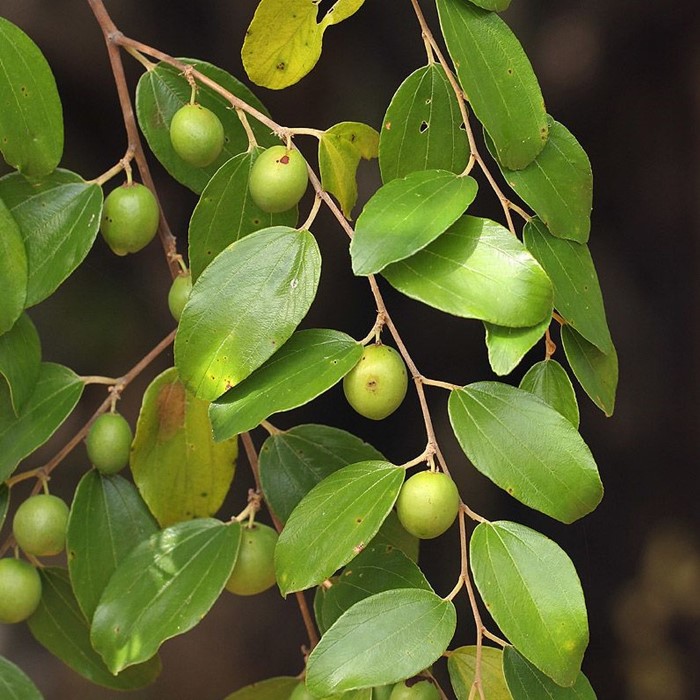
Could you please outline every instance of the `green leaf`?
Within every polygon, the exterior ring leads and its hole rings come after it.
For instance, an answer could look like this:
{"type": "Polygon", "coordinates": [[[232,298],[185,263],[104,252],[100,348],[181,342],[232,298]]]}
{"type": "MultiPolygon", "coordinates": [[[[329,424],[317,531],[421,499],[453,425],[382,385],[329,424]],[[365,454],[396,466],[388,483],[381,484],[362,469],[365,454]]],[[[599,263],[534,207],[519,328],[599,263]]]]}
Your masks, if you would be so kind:
{"type": "MultiPolygon", "coordinates": [[[[499,165],[503,174],[509,185],[537,214],[553,235],[585,244],[589,238],[592,203],[593,177],[590,162],[587,155],[576,139],[563,125],[548,117],[549,138],[541,153],[523,170],[511,170],[499,165]]],[[[485,141],[493,156],[497,159],[495,149],[487,134],[485,141]]]]}
{"type": "Polygon", "coordinates": [[[446,170],[416,171],[403,178],[397,178],[382,186],[367,203],[358,219],[350,248],[353,270],[356,275],[369,275],[380,271],[389,264],[406,258],[423,249],[455,223],[475,198],[478,186],[475,180],[468,176],[460,177],[446,170]]]}
{"type": "Polygon", "coordinates": [[[69,571],[72,587],[81,610],[88,620],[92,618],[101,596],[115,570],[133,548],[158,530],[158,526],[133,485],[120,475],[104,476],[94,469],[84,475],[75,492],[69,518],[66,541],[69,571]]]}
{"type": "Polygon", "coordinates": [[[454,315],[469,318],[475,318],[498,325],[514,327],[527,327],[536,325],[551,314],[552,302],[552,285],[543,269],[518,240],[499,224],[487,219],[464,216],[429,246],[408,259],[391,265],[381,273],[399,291],[428,305],[454,315]]]}
{"type": "Polygon", "coordinates": [[[540,533],[513,522],[501,521],[490,523],[480,523],[473,532],[470,543],[470,562],[476,585],[487,608],[498,625],[518,651],[560,685],[569,686],[574,683],[579,673],[582,658],[589,639],[586,609],[580,582],[571,561],[559,546],[540,533]]]}
{"type": "Polygon", "coordinates": [[[39,337],[35,327],[28,315],[23,314],[17,320],[13,327],[7,332],[0,336],[0,376],[6,381],[14,415],[18,415],[33,393],[41,369],[41,349],[39,337]]]}
{"type": "Polygon", "coordinates": [[[170,368],[154,379],[144,394],[131,453],[130,464],[135,483],[142,497],[162,527],[181,521],[211,516],[220,508],[228,492],[233,479],[238,448],[236,438],[215,444],[208,414],[209,403],[198,399],[188,393],[180,381],[176,369],[170,368]]]}
{"type": "Polygon", "coordinates": [[[503,670],[507,684],[513,700],[530,700],[534,698],[542,698],[542,700],[596,700],[596,696],[588,680],[583,674],[579,673],[574,684],[570,687],[562,687],[554,682],[525,659],[512,647],[508,646],[504,649],[503,658],[503,670]]]}
{"type": "Polygon", "coordinates": [[[322,329],[311,329],[296,332],[267,362],[210,406],[209,411],[215,439],[221,440],[252,429],[274,413],[285,411],[304,405],[329,389],[342,379],[357,363],[362,355],[363,347],[349,336],[338,331],[322,329]]]}
{"type": "MultiPolygon", "coordinates": [[[[247,150],[249,145],[246,133],[236,113],[226,99],[208,87],[198,83],[197,102],[216,114],[224,127],[225,139],[222,152],[214,162],[203,168],[192,166],[181,159],[172,147],[169,130],[172,118],[179,109],[190,101],[191,89],[187,80],[179,69],[164,63],[159,63],[140,77],[136,92],[136,110],[138,121],[150,148],[172,177],[196,193],[201,193],[212,176],[230,158],[247,150]]],[[[182,62],[191,66],[267,116],[267,110],[246,86],[227,72],[207,62],[188,58],[179,58],[182,62]]],[[[269,129],[253,119],[249,120],[259,146],[267,147],[279,142],[269,129]]]]}
{"type": "Polygon", "coordinates": [[[42,694],[27,675],[18,667],[5,658],[0,657],[0,696],[5,700],[43,700],[42,694]]]}
{"type": "Polygon", "coordinates": [[[609,417],[613,414],[614,410],[619,371],[617,354],[614,347],[607,353],[602,352],[569,326],[562,326],[562,339],[567,359],[577,379],[592,401],[609,417]]]}
{"type": "Polygon", "coordinates": [[[396,512],[392,510],[382,524],[378,532],[371,541],[371,545],[396,548],[403,552],[408,558],[414,562],[418,561],[420,541],[417,537],[409,533],[403,526],[399,520],[396,512]]]}
{"type": "Polygon", "coordinates": [[[282,522],[286,522],[294,508],[311,489],[332,473],[351,464],[369,460],[384,460],[383,455],[373,447],[359,438],[345,431],[325,425],[307,424],[296,426],[286,431],[274,434],[267,438],[260,449],[259,460],[260,479],[266,502],[282,522]]]}
{"type": "Polygon", "coordinates": [[[320,274],[321,259],[317,243],[311,233],[280,226],[258,231],[230,245],[203,272],[195,284],[182,314],[175,343],[175,358],[180,377],[187,388],[199,398],[212,401],[244,379],[276,352],[291,335],[306,314],[315,296],[320,274]]]}
{"type": "Polygon", "coordinates": [[[274,226],[295,226],[299,213],[296,207],[281,213],[268,213],[259,208],[249,195],[248,184],[251,167],[262,149],[255,149],[233,157],[218,169],[206,186],[193,212],[189,226],[189,261],[193,282],[216,256],[230,244],[258,230],[274,226]]]}
{"type": "Polygon", "coordinates": [[[327,590],[323,600],[322,618],[326,627],[331,627],[341,615],[359,601],[381,592],[396,589],[413,588],[433,591],[419,567],[399,549],[382,545],[371,544],[348,564],[336,582],[327,590]]]}
{"type": "Polygon", "coordinates": [[[278,583],[283,595],[308,588],[325,580],[364,549],[377,532],[393,506],[404,479],[405,471],[385,461],[365,461],[344,467],[328,476],[304,497],[291,514],[279,538],[275,552],[275,565],[278,583]]]}
{"type": "Polygon", "coordinates": [[[470,153],[468,140],[462,125],[462,119],[456,97],[443,68],[437,62],[418,69],[408,76],[395,93],[385,115],[379,142],[379,162],[383,183],[404,176],[412,172],[423,170],[445,170],[455,173],[461,173],[467,165],[470,153]]]}
{"type": "Polygon", "coordinates": [[[64,139],[62,108],[54,77],[46,60],[38,47],[22,30],[4,18],[0,18],[0,103],[3,107],[0,111],[0,149],[7,163],[28,177],[39,178],[51,173],[61,160],[64,139]]]}
{"type": "Polygon", "coordinates": [[[160,673],[161,665],[158,657],[151,658],[146,662],[115,675],[107,668],[101,658],[91,645],[89,623],[83,615],[73,594],[70,584],[67,571],[56,568],[45,568],[40,570],[42,581],[42,599],[36,612],[29,618],[28,623],[31,633],[39,643],[77,673],[95,684],[118,690],[132,690],[150,685],[160,673]]]}
{"type": "Polygon", "coordinates": [[[523,169],[542,151],[548,137],[548,124],[543,97],[532,67],[521,45],[506,23],[498,15],[476,7],[465,0],[436,0],[443,34],[460,82],[466,93],[475,115],[484,126],[495,144],[499,161],[510,169],[523,169]]]}
{"type": "MultiPolygon", "coordinates": [[[[448,669],[451,683],[458,700],[468,700],[475,679],[477,646],[464,646],[448,653],[448,669]]],[[[483,646],[481,652],[481,687],[487,700],[512,700],[504,677],[503,666],[503,654],[501,650],[490,647],[483,646]]],[[[540,697],[534,693],[530,700],[534,700],[540,697]]]]}
{"type": "Polygon", "coordinates": [[[18,225],[26,251],[28,263],[28,279],[25,306],[30,307],[49,297],[86,257],[98,233],[103,201],[102,190],[97,184],[85,182],[79,175],[66,170],[57,170],[37,184],[33,184],[17,173],[12,173],[0,179],[0,196],[18,225]]]}
{"type": "Polygon", "coordinates": [[[325,634],[308,658],[306,682],[310,691],[320,697],[335,692],[386,684],[398,681],[416,674],[432,664],[442,655],[454,634],[456,626],[456,613],[453,603],[442,599],[430,590],[403,589],[382,592],[361,601],[346,611],[325,634]]]}
{"type": "Polygon", "coordinates": [[[529,506],[565,523],[571,523],[592,511],[602,499],[603,490],[596,464],[587,446],[571,422],[539,398],[526,391],[497,382],[479,382],[451,392],[449,403],[450,422],[464,452],[476,468],[513,497],[529,506]]]}
{"type": "Polygon", "coordinates": [[[39,375],[33,393],[18,416],[14,416],[8,399],[6,406],[0,404],[0,482],[8,478],[21,460],[47,441],[70,414],[80,398],[84,387],[82,380],[68,368],[52,363],[42,363],[39,375]]]}
{"type": "Polygon", "coordinates": [[[362,123],[354,122],[344,122],[335,125],[323,133],[319,140],[319,164],[323,188],[338,199],[344,214],[349,220],[358,195],[357,190],[356,171],[362,158],[369,160],[377,157],[378,151],[379,135],[376,130],[362,123]]]}
{"type": "Polygon", "coordinates": [[[227,582],[236,559],[242,531],[237,523],[224,524],[213,519],[198,519],[174,525],[153,535],[136,546],[116,570],[103,594],[93,619],[91,638],[93,646],[102,656],[112,672],[117,673],[123,669],[153,656],[165,640],[186,632],[198,624],[217,599],[227,582]]]}
{"type": "Polygon", "coordinates": [[[486,343],[488,351],[489,362],[495,374],[501,376],[509,374],[521,361],[527,353],[543,336],[551,321],[551,315],[544,318],[542,322],[535,326],[526,328],[512,328],[485,323],[486,337],[486,343]]]}
{"type": "Polygon", "coordinates": [[[520,388],[537,396],[567,418],[576,429],[579,425],[579,410],[573,386],[568,375],[562,366],[556,360],[548,359],[534,364],[523,377],[520,383],[520,388]]]}
{"type": "Polygon", "coordinates": [[[294,677],[275,677],[251,684],[226,696],[225,700],[287,700],[294,689],[299,683],[299,679],[294,677]]]}
{"type": "Polygon", "coordinates": [[[321,21],[317,23],[318,3],[312,0],[260,0],[251,23],[247,30],[241,54],[244,67],[248,76],[254,83],[272,89],[282,89],[297,82],[313,69],[321,56],[323,35],[327,27],[340,22],[354,14],[361,6],[365,0],[337,0],[321,21]]]}
{"type": "Polygon", "coordinates": [[[592,258],[586,245],[557,238],[551,235],[543,223],[533,218],[525,227],[524,232],[525,245],[546,271],[554,284],[554,305],[560,313],[582,336],[595,345],[605,354],[612,349],[612,342],[606,319],[602,295],[592,258]]]}
{"type": "Polygon", "coordinates": [[[21,315],[25,305],[27,290],[28,270],[27,256],[23,239],[18,226],[2,199],[0,199],[0,259],[4,262],[0,268],[0,288],[4,291],[0,298],[0,334],[7,332],[21,315]]]}
{"type": "Polygon", "coordinates": [[[6,484],[2,483],[0,485],[0,531],[4,524],[7,514],[9,510],[10,502],[10,491],[6,484]]]}
{"type": "Polygon", "coordinates": [[[470,0],[471,3],[486,10],[499,12],[503,11],[509,7],[511,0],[470,0]]]}
{"type": "Polygon", "coordinates": [[[323,605],[328,589],[323,585],[318,585],[314,595],[313,604],[314,616],[318,630],[321,635],[325,634],[330,625],[326,624],[323,618],[323,605]]]}

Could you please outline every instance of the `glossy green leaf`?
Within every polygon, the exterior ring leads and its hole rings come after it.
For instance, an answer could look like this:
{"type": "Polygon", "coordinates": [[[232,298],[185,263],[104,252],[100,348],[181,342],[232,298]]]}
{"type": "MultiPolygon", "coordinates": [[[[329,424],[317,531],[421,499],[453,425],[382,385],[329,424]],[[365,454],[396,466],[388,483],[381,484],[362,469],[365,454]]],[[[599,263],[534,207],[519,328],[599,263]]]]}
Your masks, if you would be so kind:
{"type": "Polygon", "coordinates": [[[497,15],[477,7],[463,0],[436,0],[443,34],[460,82],[465,91],[475,115],[484,126],[495,144],[499,162],[511,169],[523,169],[542,151],[548,137],[548,124],[543,97],[531,64],[518,40],[505,22],[497,15]]]}
{"type": "Polygon", "coordinates": [[[521,380],[520,388],[536,395],[564,416],[578,429],[579,423],[579,410],[573,386],[569,377],[565,370],[556,360],[549,359],[537,363],[531,367],[521,380]]]}
{"type": "Polygon", "coordinates": [[[18,225],[23,239],[28,261],[28,277],[25,307],[33,306],[51,295],[56,289],[78,266],[84,260],[94,241],[98,231],[103,201],[102,190],[97,184],[85,182],[79,175],[66,170],[57,170],[37,184],[33,184],[17,173],[12,173],[0,179],[0,196],[18,225]]]}
{"type": "Polygon", "coordinates": [[[77,488],[72,502],[67,531],[66,546],[71,584],[80,608],[87,619],[91,620],[101,596],[115,570],[133,548],[158,530],[158,526],[135,488],[129,481],[118,475],[104,476],[94,469],[84,475],[77,488]]]}
{"type": "Polygon", "coordinates": [[[399,520],[395,510],[392,510],[382,524],[378,532],[371,541],[371,545],[396,548],[403,552],[408,558],[414,562],[418,561],[420,544],[420,540],[405,529],[399,520]]]}
{"type": "Polygon", "coordinates": [[[251,23],[247,30],[241,54],[244,67],[251,81],[259,85],[272,89],[282,89],[297,82],[313,69],[321,56],[323,35],[327,27],[340,22],[354,14],[361,6],[365,0],[337,0],[320,22],[317,21],[319,3],[312,0],[260,0],[251,23]]]}
{"type": "Polygon", "coordinates": [[[274,413],[290,410],[307,403],[332,387],[356,365],[362,355],[363,347],[349,336],[338,331],[322,329],[310,329],[296,332],[267,362],[210,406],[209,413],[216,441],[221,440],[252,429],[274,413]]]}
{"type": "Polygon", "coordinates": [[[359,438],[345,431],[325,425],[307,424],[293,427],[289,430],[274,434],[267,438],[260,449],[259,460],[260,479],[266,502],[273,510],[278,518],[284,523],[301,499],[315,486],[332,473],[351,464],[369,460],[384,460],[383,455],[373,447],[359,438]]]}
{"type": "Polygon", "coordinates": [[[35,327],[27,314],[22,314],[9,331],[0,336],[0,378],[4,378],[8,390],[13,411],[16,417],[30,398],[33,392],[40,373],[41,363],[41,349],[39,337],[35,327]]]}
{"type": "Polygon", "coordinates": [[[80,398],[84,385],[80,378],[68,368],[52,363],[42,363],[39,375],[33,393],[18,416],[14,415],[8,399],[6,398],[7,405],[0,405],[0,482],[8,478],[21,460],[47,441],[70,414],[80,398]]]}
{"type": "Polygon", "coordinates": [[[426,170],[445,170],[455,173],[461,173],[467,165],[470,153],[468,139],[462,126],[462,119],[454,92],[442,67],[437,62],[418,69],[406,78],[392,98],[384,118],[379,143],[379,162],[382,178],[385,183],[415,171],[426,170]]]}
{"type": "Polygon", "coordinates": [[[189,261],[193,281],[197,278],[208,264],[223,250],[232,243],[255,231],[273,226],[295,226],[299,214],[296,207],[284,212],[272,214],[265,212],[258,207],[249,195],[248,182],[251,168],[261,149],[255,149],[233,157],[220,168],[207,184],[191,217],[189,228],[189,261]]]}
{"type": "Polygon", "coordinates": [[[279,538],[275,552],[275,565],[278,583],[283,595],[308,588],[323,581],[358,554],[367,545],[377,532],[393,506],[404,479],[405,471],[385,461],[365,461],[350,465],[332,473],[316,486],[304,497],[291,514],[279,538]]]}
{"type": "Polygon", "coordinates": [[[369,160],[377,157],[378,151],[379,135],[376,130],[362,123],[354,122],[342,122],[323,132],[319,140],[319,162],[322,185],[324,189],[334,195],[339,202],[344,215],[349,219],[358,195],[357,190],[356,171],[362,158],[369,160]]]}
{"type": "MultiPolygon", "coordinates": [[[[548,117],[549,129],[549,138],[541,153],[523,170],[510,170],[502,166],[501,170],[510,187],[534,210],[553,235],[585,244],[589,238],[592,203],[593,179],[591,165],[587,155],[576,139],[563,125],[548,117]]],[[[486,135],[486,143],[496,159],[496,152],[490,139],[486,135]]]]}
{"type": "Polygon", "coordinates": [[[317,243],[311,233],[284,227],[272,227],[253,233],[229,246],[202,273],[195,284],[182,314],[175,343],[175,358],[180,377],[187,388],[199,398],[212,401],[247,377],[277,351],[288,339],[306,314],[315,296],[320,274],[321,259],[317,243]]]}
{"type": "Polygon", "coordinates": [[[526,391],[497,382],[479,382],[451,392],[449,403],[450,422],[464,452],[477,469],[512,496],[529,506],[565,523],[571,523],[592,511],[602,499],[603,490],[596,464],[587,446],[571,422],[539,398],[526,391]]]}
{"type": "Polygon", "coordinates": [[[317,586],[314,594],[313,605],[314,615],[319,633],[323,635],[331,625],[325,623],[323,616],[323,605],[328,589],[323,585],[317,586]]]}
{"type": "Polygon", "coordinates": [[[162,527],[181,521],[211,516],[221,507],[233,479],[238,448],[236,438],[215,444],[208,414],[209,403],[195,398],[183,386],[175,369],[171,367],[154,379],[144,394],[131,453],[130,463],[134,481],[142,497],[162,527]]]}
{"type": "Polygon", "coordinates": [[[619,371],[617,354],[614,347],[606,354],[590,343],[575,330],[566,324],[562,329],[562,339],[567,359],[579,383],[593,401],[608,417],[612,415],[614,410],[619,371]]]}
{"type": "Polygon", "coordinates": [[[211,519],[198,519],[174,525],[140,543],[130,552],[111,578],[93,618],[91,640],[94,647],[102,656],[110,669],[115,673],[153,656],[165,640],[186,632],[200,622],[219,596],[229,577],[237,556],[241,533],[238,523],[225,524],[211,519]]]}
{"type": "Polygon", "coordinates": [[[494,373],[500,376],[509,374],[521,361],[527,353],[543,336],[551,321],[551,316],[549,316],[536,326],[524,328],[512,328],[485,323],[486,337],[486,343],[488,351],[489,362],[494,373]]]}
{"type": "Polygon", "coordinates": [[[586,609],[580,582],[570,559],[558,545],[540,533],[513,522],[501,521],[490,523],[480,523],[473,532],[470,543],[470,562],[476,585],[487,608],[498,625],[518,651],[559,684],[569,686],[576,681],[589,636],[586,609]]]}
{"type": "Polygon", "coordinates": [[[464,216],[429,246],[408,259],[387,267],[381,274],[399,291],[430,306],[457,316],[480,319],[494,324],[513,327],[527,327],[536,325],[551,314],[552,302],[552,285],[544,270],[520,242],[498,223],[486,219],[464,216]]]}
{"type": "Polygon", "coordinates": [[[45,568],[40,570],[42,581],[42,599],[37,611],[29,618],[28,623],[31,632],[38,642],[70,668],[93,683],[117,690],[131,690],[150,685],[160,673],[161,665],[158,657],[153,657],[144,663],[129,669],[115,676],[105,665],[98,653],[94,650],[90,642],[90,626],[80,609],[72,591],[67,571],[56,568],[45,568]]]}
{"type": "Polygon", "coordinates": [[[509,7],[511,0],[469,0],[472,4],[482,8],[486,10],[499,12],[503,11],[509,7]]]}
{"type": "MultiPolygon", "coordinates": [[[[160,63],[140,77],[136,92],[136,111],[139,123],[150,148],[172,177],[196,193],[201,193],[212,176],[231,157],[248,150],[248,138],[238,116],[226,99],[206,86],[198,84],[197,102],[216,114],[224,127],[225,139],[223,150],[217,159],[208,166],[201,168],[190,165],[181,159],[174,150],[170,138],[169,129],[172,118],[179,109],[190,101],[191,88],[181,71],[165,63],[160,63]]],[[[190,65],[236,96],[266,115],[266,109],[245,85],[225,71],[209,63],[193,59],[181,58],[182,62],[190,65]]],[[[267,147],[279,142],[269,129],[253,119],[249,119],[259,146],[267,147]]]]}
{"type": "Polygon", "coordinates": [[[4,18],[0,18],[0,126],[0,149],[7,163],[28,177],[39,178],[50,174],[61,160],[64,139],[62,108],[55,80],[49,65],[38,47],[22,30],[4,18]]]}
{"type": "Polygon", "coordinates": [[[353,270],[356,275],[368,275],[378,272],[391,263],[407,258],[428,245],[455,223],[475,198],[478,186],[475,180],[468,176],[460,177],[448,171],[429,170],[411,173],[405,177],[393,179],[379,189],[367,203],[358,219],[350,248],[353,270]]]}
{"type": "MultiPolygon", "coordinates": [[[[448,669],[451,683],[458,700],[468,700],[475,679],[477,646],[464,646],[448,653],[448,669]]],[[[485,697],[489,700],[512,700],[504,677],[503,666],[503,654],[501,650],[490,647],[483,646],[481,652],[481,685],[485,697]]],[[[530,700],[534,700],[540,696],[534,694],[530,700]]]]}
{"type": "Polygon", "coordinates": [[[347,610],[361,600],[381,592],[395,589],[414,588],[432,591],[432,588],[417,565],[400,550],[382,545],[371,544],[352,560],[333,584],[326,592],[323,601],[322,619],[328,628],[347,610]]]}
{"type": "Polygon", "coordinates": [[[0,696],[5,700],[43,700],[42,694],[27,675],[18,667],[5,658],[0,657],[0,696]]]}
{"type": "Polygon", "coordinates": [[[524,241],[529,251],[535,256],[552,280],[554,287],[554,305],[562,316],[585,338],[606,354],[612,349],[612,341],[607,323],[602,295],[592,258],[586,245],[557,238],[551,235],[541,221],[533,218],[524,228],[524,241]]]}
{"type": "Polygon", "coordinates": [[[251,684],[226,696],[225,700],[288,700],[291,693],[298,684],[300,679],[293,677],[275,677],[251,684]]]}
{"type": "Polygon", "coordinates": [[[309,657],[307,665],[307,686],[311,692],[320,697],[335,692],[392,683],[417,674],[437,660],[447,647],[456,629],[456,613],[453,603],[442,599],[430,590],[402,589],[382,592],[361,601],[347,610],[326,633],[309,657]]]}
{"type": "Polygon", "coordinates": [[[7,332],[15,323],[20,316],[24,308],[27,294],[28,268],[27,256],[23,239],[18,226],[2,199],[0,199],[0,259],[4,262],[0,268],[0,288],[4,290],[0,298],[0,334],[7,332]]]}
{"type": "Polygon", "coordinates": [[[513,647],[506,646],[503,653],[503,670],[510,693],[513,700],[530,700],[534,698],[542,698],[542,700],[596,700],[596,696],[589,682],[583,673],[579,673],[574,684],[570,687],[561,687],[521,656],[513,647]]]}
{"type": "Polygon", "coordinates": [[[6,484],[2,483],[0,485],[0,531],[4,524],[7,514],[9,510],[10,502],[10,491],[6,484]]]}

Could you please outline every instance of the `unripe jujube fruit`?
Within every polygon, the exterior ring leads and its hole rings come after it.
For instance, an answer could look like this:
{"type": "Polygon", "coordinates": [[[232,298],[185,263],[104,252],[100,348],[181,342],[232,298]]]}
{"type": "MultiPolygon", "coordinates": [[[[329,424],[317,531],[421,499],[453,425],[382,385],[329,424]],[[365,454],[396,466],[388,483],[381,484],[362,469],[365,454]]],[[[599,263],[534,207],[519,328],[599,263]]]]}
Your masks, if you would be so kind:
{"type": "Polygon", "coordinates": [[[189,164],[195,167],[206,167],[216,160],[222,151],[225,137],[223,125],[217,115],[210,110],[198,104],[186,104],[175,113],[171,121],[169,131],[172,146],[179,157],[189,164]]]}
{"type": "Polygon", "coordinates": [[[304,194],[308,185],[308,175],[306,162],[301,154],[296,149],[288,149],[284,146],[278,145],[267,149],[258,156],[251,169],[249,180],[249,192],[254,202],[264,211],[270,213],[277,213],[289,210],[297,204],[304,194]]]}
{"type": "Polygon", "coordinates": [[[405,364],[397,351],[386,345],[374,344],[364,348],[362,357],[352,370],[344,377],[343,388],[347,400],[358,413],[373,420],[381,420],[395,411],[403,401],[407,390],[408,380],[405,364]]]}
{"type": "Polygon", "coordinates": [[[274,565],[274,551],[278,536],[277,532],[270,527],[259,523],[255,523],[250,527],[243,527],[242,536],[237,559],[230,577],[226,585],[227,590],[238,595],[253,595],[264,591],[271,587],[276,581],[274,565]]]}
{"type": "Polygon", "coordinates": [[[430,679],[421,677],[416,677],[397,683],[394,687],[388,700],[440,700],[440,693],[436,686],[430,679]]]}
{"type": "Polygon", "coordinates": [[[372,700],[389,700],[392,691],[394,687],[393,683],[388,685],[375,686],[372,691],[372,700]]]}
{"type": "Polygon", "coordinates": [[[65,547],[66,532],[69,513],[69,509],[65,502],[56,496],[48,494],[40,494],[30,497],[19,506],[14,516],[13,523],[13,532],[17,545],[27,553],[36,556],[48,556],[60,553],[65,547]]]}
{"type": "Polygon", "coordinates": [[[115,474],[125,467],[129,461],[130,451],[133,435],[129,424],[123,416],[117,413],[104,413],[97,418],[90,428],[86,440],[86,445],[88,456],[94,467],[104,474],[115,474]]]}
{"type": "Polygon", "coordinates": [[[25,561],[12,558],[2,558],[0,562],[0,623],[16,623],[24,620],[31,616],[38,606],[40,601],[42,588],[40,576],[35,567],[25,561]]]}
{"type": "Polygon", "coordinates": [[[177,276],[173,281],[170,288],[168,296],[168,307],[173,317],[177,322],[180,319],[182,312],[192,290],[192,282],[191,273],[188,271],[177,276]]]}
{"type": "Polygon", "coordinates": [[[157,201],[151,191],[141,183],[123,184],[113,190],[105,199],[101,223],[101,231],[105,240],[114,253],[121,255],[137,252],[146,246],[155,236],[159,222],[159,209],[157,201]]]}
{"type": "Polygon", "coordinates": [[[444,533],[454,521],[459,511],[460,497],[456,485],[447,474],[441,472],[421,471],[405,481],[399,493],[396,504],[397,513],[400,521],[408,532],[422,539],[431,539],[444,533]]]}

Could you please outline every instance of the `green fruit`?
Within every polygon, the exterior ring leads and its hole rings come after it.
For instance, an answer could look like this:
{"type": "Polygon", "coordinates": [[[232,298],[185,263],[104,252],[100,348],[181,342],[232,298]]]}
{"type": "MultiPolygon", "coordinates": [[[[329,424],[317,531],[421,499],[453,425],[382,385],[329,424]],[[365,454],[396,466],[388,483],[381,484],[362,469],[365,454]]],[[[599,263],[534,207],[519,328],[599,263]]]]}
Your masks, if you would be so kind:
{"type": "Polygon", "coordinates": [[[65,502],[56,496],[47,494],[39,494],[29,498],[20,505],[15,514],[13,522],[13,534],[17,544],[27,553],[36,556],[46,556],[58,554],[65,548],[66,531],[69,513],[69,509],[65,502]]]}
{"type": "Polygon", "coordinates": [[[394,686],[393,684],[388,684],[390,685],[377,686],[373,688],[372,695],[372,700],[389,700],[394,686]]]}
{"type": "Polygon", "coordinates": [[[289,700],[318,700],[316,696],[312,695],[306,688],[305,683],[301,683],[296,686],[289,698],[289,700]]]}
{"type": "Polygon", "coordinates": [[[405,529],[410,533],[422,539],[431,539],[444,533],[454,521],[459,511],[460,497],[456,485],[447,474],[440,472],[423,471],[416,474],[405,481],[400,491],[396,504],[398,517],[405,529]]]}
{"type": "Polygon", "coordinates": [[[288,149],[284,146],[280,145],[270,147],[261,153],[255,161],[250,171],[249,184],[249,191],[252,198],[259,208],[268,213],[277,213],[289,210],[297,204],[304,194],[308,185],[308,175],[306,162],[301,154],[296,149],[288,149]]]}
{"type": "Polygon", "coordinates": [[[362,356],[357,364],[343,379],[343,388],[347,401],[356,411],[365,417],[375,420],[380,420],[387,417],[397,409],[404,399],[407,390],[408,380],[405,364],[397,351],[385,345],[375,344],[365,348],[362,356]]]}
{"type": "Polygon", "coordinates": [[[176,112],[171,121],[170,128],[170,135],[171,143],[176,153],[187,163],[196,167],[206,167],[218,158],[223,148],[225,138],[223,125],[216,114],[208,109],[198,104],[186,104],[176,112]]]}
{"type": "Polygon", "coordinates": [[[86,440],[86,444],[88,456],[94,467],[104,474],[115,474],[128,464],[130,453],[130,449],[133,438],[132,430],[124,417],[117,413],[104,413],[97,418],[90,428],[86,440]]]}
{"type": "Polygon", "coordinates": [[[440,693],[435,684],[430,679],[422,677],[414,677],[398,683],[397,682],[392,691],[389,700],[440,700],[440,693]]]}
{"type": "Polygon", "coordinates": [[[253,595],[269,589],[276,581],[274,566],[274,551],[278,536],[277,532],[270,527],[255,522],[252,527],[244,527],[237,559],[230,577],[226,585],[227,590],[238,595],[253,595]]]}
{"type": "Polygon", "coordinates": [[[39,574],[33,566],[25,561],[12,558],[2,558],[0,562],[0,623],[15,623],[28,619],[40,604],[42,587],[39,574]]]}
{"type": "Polygon", "coordinates": [[[118,255],[137,252],[146,246],[155,236],[159,222],[159,207],[156,199],[150,190],[142,184],[134,183],[123,185],[113,190],[105,199],[101,224],[102,235],[112,251],[118,255]]]}
{"type": "Polygon", "coordinates": [[[170,288],[168,296],[168,304],[170,312],[176,321],[179,321],[182,312],[192,289],[192,281],[191,274],[188,270],[188,272],[178,275],[173,281],[170,288]]]}

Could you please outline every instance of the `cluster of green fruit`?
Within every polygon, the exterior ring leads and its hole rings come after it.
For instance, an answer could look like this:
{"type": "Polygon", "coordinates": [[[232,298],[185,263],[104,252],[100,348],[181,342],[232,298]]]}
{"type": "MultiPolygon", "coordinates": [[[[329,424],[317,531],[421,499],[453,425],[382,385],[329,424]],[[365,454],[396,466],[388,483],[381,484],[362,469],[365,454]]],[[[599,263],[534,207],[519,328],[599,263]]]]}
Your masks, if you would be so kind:
{"type": "MultiPolygon", "coordinates": [[[[439,691],[433,680],[425,676],[417,676],[397,683],[373,688],[372,695],[372,700],[440,700],[441,696],[439,691]]],[[[322,700],[311,694],[301,682],[291,694],[289,700],[322,700]]]]}

